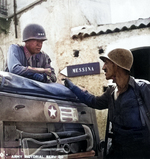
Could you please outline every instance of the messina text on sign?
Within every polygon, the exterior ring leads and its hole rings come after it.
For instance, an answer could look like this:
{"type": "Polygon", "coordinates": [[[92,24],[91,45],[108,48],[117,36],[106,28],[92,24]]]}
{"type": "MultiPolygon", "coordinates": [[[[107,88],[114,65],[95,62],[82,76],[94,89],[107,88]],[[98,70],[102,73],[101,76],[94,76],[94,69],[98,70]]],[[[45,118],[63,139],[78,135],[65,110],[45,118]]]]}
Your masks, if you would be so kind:
{"type": "Polygon", "coordinates": [[[64,68],[60,73],[61,73],[66,76],[70,77],[81,76],[87,75],[100,74],[100,66],[99,62],[94,62],[96,63],[90,63],[75,65],[71,65],[64,68]]]}

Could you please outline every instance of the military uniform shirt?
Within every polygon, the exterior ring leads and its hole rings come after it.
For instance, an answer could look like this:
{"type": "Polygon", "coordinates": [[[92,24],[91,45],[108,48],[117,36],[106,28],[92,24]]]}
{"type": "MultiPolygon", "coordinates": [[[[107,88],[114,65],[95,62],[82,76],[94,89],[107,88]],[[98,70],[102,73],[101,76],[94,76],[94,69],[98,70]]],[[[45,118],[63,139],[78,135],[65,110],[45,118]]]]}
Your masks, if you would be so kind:
{"type": "Polygon", "coordinates": [[[47,54],[43,52],[41,52],[35,55],[31,56],[29,55],[28,57],[26,50],[23,46],[19,46],[19,45],[12,44],[9,48],[7,60],[7,65],[8,69],[7,70],[12,73],[23,76],[25,76],[25,74],[32,72],[32,71],[28,69],[28,66],[40,68],[50,68],[51,70],[51,75],[49,76],[47,76],[47,83],[54,82],[56,82],[56,76],[54,70],[55,69],[50,66],[51,60],[47,54]]]}

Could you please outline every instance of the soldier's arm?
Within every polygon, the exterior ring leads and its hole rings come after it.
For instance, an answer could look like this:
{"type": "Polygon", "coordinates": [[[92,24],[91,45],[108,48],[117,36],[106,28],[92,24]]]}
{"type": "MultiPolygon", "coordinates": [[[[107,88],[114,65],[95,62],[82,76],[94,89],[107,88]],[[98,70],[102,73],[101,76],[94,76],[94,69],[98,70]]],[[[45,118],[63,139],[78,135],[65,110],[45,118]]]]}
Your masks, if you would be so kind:
{"type": "Polygon", "coordinates": [[[101,109],[105,109],[108,108],[109,92],[109,90],[105,92],[102,96],[95,96],[91,94],[87,91],[84,91],[77,86],[73,84],[70,80],[66,79],[62,79],[65,80],[65,86],[67,87],[77,96],[80,101],[84,103],[90,107],[101,110],[101,109]]]}
{"type": "Polygon", "coordinates": [[[12,44],[9,48],[7,55],[7,63],[8,71],[15,74],[23,76],[24,73],[26,73],[28,69],[27,68],[26,63],[24,59],[25,59],[25,56],[23,52],[18,45],[12,44]]]}
{"type": "Polygon", "coordinates": [[[54,68],[51,66],[51,61],[50,57],[46,54],[45,55],[45,67],[44,65],[45,70],[44,70],[47,76],[48,81],[49,83],[52,82],[56,82],[57,80],[54,68]]]}

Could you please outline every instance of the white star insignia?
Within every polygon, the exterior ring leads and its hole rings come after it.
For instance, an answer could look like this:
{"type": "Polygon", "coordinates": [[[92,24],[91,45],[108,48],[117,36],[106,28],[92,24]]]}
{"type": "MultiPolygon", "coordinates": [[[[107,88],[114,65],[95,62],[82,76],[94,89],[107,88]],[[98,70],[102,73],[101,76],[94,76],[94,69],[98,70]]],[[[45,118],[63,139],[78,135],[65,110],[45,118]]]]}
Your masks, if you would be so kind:
{"type": "Polygon", "coordinates": [[[55,114],[57,110],[54,110],[53,105],[50,110],[49,108],[48,110],[50,113],[50,117],[54,116],[55,118],[56,116],[56,114],[55,114]]]}
{"type": "Polygon", "coordinates": [[[4,157],[4,153],[1,152],[0,155],[0,157],[4,157]]]}

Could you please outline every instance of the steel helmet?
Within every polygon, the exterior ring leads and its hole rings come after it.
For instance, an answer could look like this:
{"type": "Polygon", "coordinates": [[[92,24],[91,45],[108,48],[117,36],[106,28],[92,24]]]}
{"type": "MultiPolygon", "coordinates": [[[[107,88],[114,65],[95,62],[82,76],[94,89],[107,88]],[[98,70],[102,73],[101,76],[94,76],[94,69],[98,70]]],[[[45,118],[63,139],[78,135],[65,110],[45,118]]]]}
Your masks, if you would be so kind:
{"type": "Polygon", "coordinates": [[[126,70],[130,71],[131,68],[133,63],[133,56],[130,50],[125,49],[121,48],[116,48],[118,49],[115,49],[111,51],[106,55],[100,56],[100,59],[104,61],[105,58],[109,59],[111,61],[120,67],[126,70]]]}
{"type": "Polygon", "coordinates": [[[25,42],[25,41],[33,39],[41,40],[45,41],[43,40],[47,40],[44,28],[40,25],[36,24],[30,24],[26,26],[23,31],[23,42],[25,42]]]}

